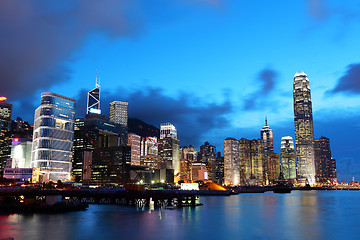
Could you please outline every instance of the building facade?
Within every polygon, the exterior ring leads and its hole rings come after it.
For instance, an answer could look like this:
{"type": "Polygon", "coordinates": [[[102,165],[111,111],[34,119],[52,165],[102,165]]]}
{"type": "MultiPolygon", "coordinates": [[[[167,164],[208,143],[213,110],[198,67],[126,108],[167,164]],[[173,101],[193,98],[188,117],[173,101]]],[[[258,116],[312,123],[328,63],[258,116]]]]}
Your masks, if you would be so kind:
{"type": "Polygon", "coordinates": [[[195,163],[197,160],[197,149],[190,145],[191,146],[185,147],[181,147],[180,150],[180,180],[184,181],[185,182],[191,182],[192,180],[192,163],[195,163]]]}
{"type": "Polygon", "coordinates": [[[204,144],[200,146],[200,150],[197,156],[197,161],[203,163],[205,163],[207,168],[209,181],[210,180],[214,182],[216,181],[216,147],[212,145],[209,142],[205,142],[204,144]]]}
{"type": "Polygon", "coordinates": [[[120,125],[120,144],[123,145],[127,145],[128,135],[128,102],[114,101],[110,103],[110,114],[109,118],[110,122],[112,122],[120,125]]]}
{"type": "Polygon", "coordinates": [[[224,140],[224,184],[228,186],[236,186],[240,185],[240,152],[239,141],[233,138],[228,138],[224,140]]]}
{"type": "Polygon", "coordinates": [[[273,132],[271,128],[267,125],[267,117],[265,120],[265,125],[261,130],[260,134],[260,138],[262,139],[264,147],[264,151],[265,157],[263,167],[265,180],[268,181],[269,181],[270,177],[269,176],[270,174],[268,169],[269,153],[273,153],[273,132]]]}
{"type": "Polygon", "coordinates": [[[281,171],[283,175],[284,179],[289,180],[291,179],[293,182],[296,178],[296,169],[295,156],[295,152],[293,138],[289,136],[286,136],[281,138],[281,171]]]}
{"type": "Polygon", "coordinates": [[[57,181],[59,180],[66,181],[70,180],[70,176],[72,164],[72,153],[74,129],[75,111],[76,100],[58,94],[47,92],[41,93],[41,103],[35,112],[34,128],[32,149],[31,162],[31,167],[35,168],[39,168],[40,181],[57,181]]]}
{"type": "Polygon", "coordinates": [[[330,140],[327,138],[322,136],[318,139],[314,140],[315,159],[316,177],[316,182],[321,183],[326,183],[332,179],[332,162],[330,144],[330,140]]]}
{"type": "Polygon", "coordinates": [[[268,168],[268,178],[269,184],[273,184],[279,179],[280,169],[279,159],[279,155],[280,154],[271,152],[272,153],[268,153],[267,170],[268,168]]]}
{"type": "Polygon", "coordinates": [[[141,149],[141,137],[138,135],[133,133],[129,133],[128,136],[128,146],[132,147],[131,148],[131,165],[140,165],[141,149]]]}
{"type": "Polygon", "coordinates": [[[11,149],[11,139],[10,132],[12,113],[12,104],[9,104],[5,102],[6,98],[4,97],[0,97],[0,176],[2,175],[3,171],[6,166],[6,162],[9,157],[10,159],[11,149]]]}
{"type": "Polygon", "coordinates": [[[299,182],[304,183],[308,183],[312,186],[315,182],[315,173],[314,150],[314,139],[313,122],[312,109],[311,94],[310,89],[309,80],[307,76],[304,72],[297,72],[294,77],[293,91],[294,105],[294,114],[295,136],[296,153],[297,161],[297,168],[298,170],[297,175],[299,182]]]}

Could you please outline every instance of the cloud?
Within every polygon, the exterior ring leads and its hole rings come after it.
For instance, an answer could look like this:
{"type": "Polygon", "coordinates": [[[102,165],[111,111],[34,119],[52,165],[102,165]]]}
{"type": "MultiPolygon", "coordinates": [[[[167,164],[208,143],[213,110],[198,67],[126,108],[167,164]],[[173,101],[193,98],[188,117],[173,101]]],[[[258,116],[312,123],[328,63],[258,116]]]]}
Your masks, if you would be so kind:
{"type": "MultiPolygon", "coordinates": [[[[129,117],[137,118],[157,127],[162,123],[170,122],[175,125],[178,131],[178,136],[181,141],[181,145],[187,145],[191,144],[195,146],[200,145],[201,138],[214,129],[219,129],[224,128],[230,125],[230,119],[226,116],[233,112],[233,107],[229,100],[222,103],[211,102],[209,103],[188,93],[179,93],[177,97],[173,97],[167,96],[163,89],[150,87],[145,88],[145,90],[137,90],[129,92],[124,89],[117,89],[116,93],[104,92],[101,93],[101,105],[102,113],[107,116],[109,115],[109,103],[113,101],[126,101],[129,103],[128,112],[129,117]]],[[[78,95],[77,108],[77,117],[84,117],[86,109],[86,90],[81,90],[78,95]]]]}
{"type": "Polygon", "coordinates": [[[258,108],[265,105],[260,105],[261,101],[266,103],[266,101],[263,101],[266,97],[268,101],[267,97],[272,91],[275,87],[276,81],[278,74],[277,72],[271,69],[264,69],[258,73],[258,81],[260,82],[261,86],[257,91],[252,94],[245,100],[244,109],[246,110],[250,110],[258,108]]]}
{"type": "Polygon", "coordinates": [[[90,0],[59,1],[54,4],[54,2],[44,0],[22,1],[0,1],[0,50],[1,94],[13,99],[23,96],[30,96],[38,89],[45,89],[55,84],[69,79],[71,72],[65,63],[74,60],[70,57],[84,42],[89,34],[100,32],[110,38],[122,36],[132,36],[138,33],[142,28],[141,20],[136,11],[136,6],[129,1],[107,0],[102,1],[90,0]]]}
{"type": "Polygon", "coordinates": [[[307,3],[308,11],[310,16],[318,20],[324,20],[329,16],[330,12],[330,11],[325,4],[326,3],[322,0],[308,0],[307,3]]]}
{"type": "Polygon", "coordinates": [[[338,80],[337,84],[334,89],[331,90],[326,92],[327,94],[342,93],[350,93],[359,94],[360,92],[360,64],[350,64],[352,65],[348,65],[347,70],[343,76],[338,80]]]}

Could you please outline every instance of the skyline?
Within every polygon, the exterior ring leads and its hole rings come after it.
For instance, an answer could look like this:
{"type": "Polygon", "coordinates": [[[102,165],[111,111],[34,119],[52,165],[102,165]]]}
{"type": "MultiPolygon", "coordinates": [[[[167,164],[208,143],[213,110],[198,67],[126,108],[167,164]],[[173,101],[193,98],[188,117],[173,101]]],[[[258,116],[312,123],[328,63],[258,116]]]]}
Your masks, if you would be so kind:
{"type": "Polygon", "coordinates": [[[274,3],[263,1],[252,3],[221,1],[178,1],[168,2],[159,0],[152,5],[143,1],[105,1],[104,5],[93,1],[65,1],[56,5],[39,1],[23,3],[16,1],[5,1],[0,4],[0,33],[8,38],[1,38],[0,48],[4,54],[0,56],[0,69],[3,75],[0,94],[8,97],[7,102],[14,104],[14,117],[19,116],[30,123],[34,121],[33,113],[40,102],[40,92],[54,92],[77,100],[77,117],[84,117],[86,109],[86,93],[94,87],[97,68],[101,79],[101,110],[108,116],[110,101],[129,101],[129,117],[135,117],[157,127],[164,122],[171,122],[177,127],[181,146],[192,144],[197,147],[207,140],[223,152],[223,140],[228,137],[241,138],[258,138],[266,115],[274,132],[274,151],[280,154],[280,142],[282,136],[292,136],[295,140],[292,87],[294,72],[303,71],[309,76],[312,97],[315,139],[321,136],[329,137],[333,157],[337,160],[339,179],[348,181],[354,176],[355,180],[360,176],[359,147],[356,140],[359,132],[359,83],[360,67],[356,49],[359,36],[356,30],[360,23],[358,3],[349,1],[345,6],[338,1],[306,1],[295,3],[281,1],[274,3]]]}

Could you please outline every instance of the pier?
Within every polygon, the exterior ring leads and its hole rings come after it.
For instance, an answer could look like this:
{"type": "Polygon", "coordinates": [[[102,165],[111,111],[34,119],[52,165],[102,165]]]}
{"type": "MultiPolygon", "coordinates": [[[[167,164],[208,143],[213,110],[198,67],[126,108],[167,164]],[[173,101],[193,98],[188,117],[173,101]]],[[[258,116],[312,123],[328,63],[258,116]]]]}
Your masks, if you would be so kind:
{"type": "Polygon", "coordinates": [[[34,199],[34,201],[40,201],[44,199],[48,196],[61,196],[62,201],[79,203],[96,204],[111,204],[131,206],[142,207],[146,207],[152,204],[156,207],[194,207],[200,205],[198,195],[194,192],[190,191],[172,190],[152,190],[136,191],[117,189],[80,189],[58,190],[28,189],[9,189],[4,188],[0,190],[0,199],[10,198],[21,201],[21,199],[34,199]]]}

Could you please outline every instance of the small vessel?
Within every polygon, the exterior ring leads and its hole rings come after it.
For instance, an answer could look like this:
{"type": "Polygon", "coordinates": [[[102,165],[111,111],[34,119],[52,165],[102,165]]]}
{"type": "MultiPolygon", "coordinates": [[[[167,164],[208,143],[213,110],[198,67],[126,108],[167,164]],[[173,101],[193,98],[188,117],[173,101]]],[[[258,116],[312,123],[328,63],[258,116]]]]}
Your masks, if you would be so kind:
{"type": "Polygon", "coordinates": [[[276,183],[276,184],[273,189],[273,192],[276,193],[291,193],[292,188],[292,184],[289,184],[288,181],[285,180],[283,175],[281,171],[280,172],[279,179],[276,183]]]}

